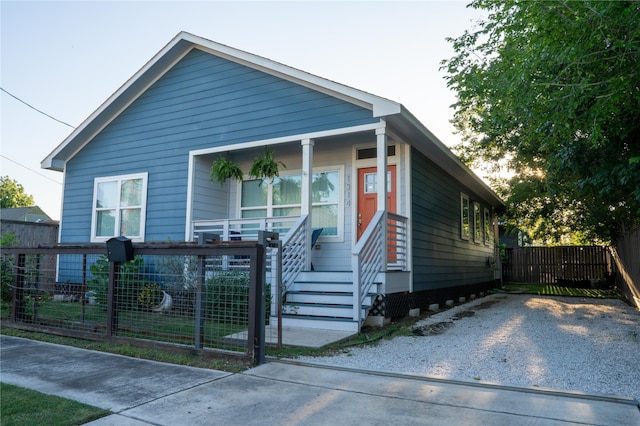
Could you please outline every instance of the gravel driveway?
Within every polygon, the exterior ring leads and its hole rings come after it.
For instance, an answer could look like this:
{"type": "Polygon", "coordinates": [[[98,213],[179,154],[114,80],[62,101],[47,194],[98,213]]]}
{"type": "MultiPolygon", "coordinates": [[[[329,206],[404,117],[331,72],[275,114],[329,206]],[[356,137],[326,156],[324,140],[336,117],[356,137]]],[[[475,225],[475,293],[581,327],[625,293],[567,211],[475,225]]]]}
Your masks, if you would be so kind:
{"type": "Polygon", "coordinates": [[[451,379],[530,387],[535,387],[632,397],[640,402],[640,312],[619,300],[507,294],[494,294],[433,315],[418,322],[414,329],[415,336],[403,336],[381,341],[377,346],[349,349],[338,355],[327,357],[299,357],[305,362],[371,370],[422,375],[451,379]]]}

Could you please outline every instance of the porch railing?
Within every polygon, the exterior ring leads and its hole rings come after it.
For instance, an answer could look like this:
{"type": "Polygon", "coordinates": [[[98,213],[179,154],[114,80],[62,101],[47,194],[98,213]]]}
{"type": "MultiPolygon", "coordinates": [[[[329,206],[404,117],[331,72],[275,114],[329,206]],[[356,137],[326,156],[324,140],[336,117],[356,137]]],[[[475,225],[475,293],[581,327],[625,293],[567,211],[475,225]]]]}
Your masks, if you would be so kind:
{"type": "Polygon", "coordinates": [[[353,308],[353,319],[361,324],[363,320],[361,309],[370,290],[377,281],[379,273],[389,269],[407,271],[407,218],[396,214],[383,211],[377,211],[364,233],[356,245],[352,253],[353,283],[353,295],[354,299],[353,308]],[[384,259],[385,251],[387,259],[384,259]]]}
{"type": "Polygon", "coordinates": [[[193,221],[192,235],[196,236],[202,233],[218,235],[220,241],[247,241],[258,240],[258,231],[263,230],[279,233],[282,241],[282,265],[277,265],[272,261],[275,257],[273,252],[274,248],[267,248],[267,274],[270,280],[275,274],[274,268],[280,268],[281,290],[286,291],[287,287],[293,282],[298,273],[306,268],[309,263],[308,259],[310,246],[308,239],[308,231],[309,223],[307,214],[299,217],[289,216],[289,217],[225,219],[215,220],[193,221]]]}
{"type": "Polygon", "coordinates": [[[221,241],[258,241],[258,231],[263,230],[263,231],[276,232],[283,236],[298,222],[299,216],[289,216],[287,217],[255,218],[221,219],[217,220],[202,220],[193,222],[192,231],[192,238],[200,234],[200,233],[213,234],[217,235],[221,241]]]}

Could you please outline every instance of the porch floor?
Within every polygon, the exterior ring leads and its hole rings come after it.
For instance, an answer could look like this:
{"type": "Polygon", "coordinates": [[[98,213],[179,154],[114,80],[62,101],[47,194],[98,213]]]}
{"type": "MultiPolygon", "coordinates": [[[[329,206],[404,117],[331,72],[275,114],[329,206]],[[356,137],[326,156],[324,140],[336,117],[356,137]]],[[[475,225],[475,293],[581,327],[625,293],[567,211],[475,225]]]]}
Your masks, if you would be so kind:
{"type": "MultiPolygon", "coordinates": [[[[342,331],[306,328],[282,326],[282,344],[286,346],[316,348],[321,348],[330,344],[343,341],[357,334],[351,331],[342,331]]],[[[265,340],[267,344],[272,345],[277,344],[278,336],[278,330],[276,325],[267,325],[265,329],[265,340]]],[[[225,338],[233,339],[246,340],[248,331],[244,331],[227,336],[225,338]]]]}

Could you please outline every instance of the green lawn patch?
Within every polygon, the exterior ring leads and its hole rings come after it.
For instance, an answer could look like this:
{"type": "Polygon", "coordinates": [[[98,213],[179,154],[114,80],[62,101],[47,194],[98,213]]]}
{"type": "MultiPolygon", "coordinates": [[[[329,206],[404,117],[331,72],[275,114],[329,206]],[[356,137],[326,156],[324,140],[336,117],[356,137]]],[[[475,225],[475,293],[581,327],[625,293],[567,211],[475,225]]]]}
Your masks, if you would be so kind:
{"type": "Polygon", "coordinates": [[[610,289],[591,289],[566,287],[548,284],[532,284],[511,283],[503,285],[503,290],[509,293],[530,294],[544,295],[563,296],[572,296],[607,299],[617,299],[621,297],[618,291],[610,289]]]}
{"type": "Polygon", "coordinates": [[[3,383],[0,383],[0,392],[2,396],[2,404],[0,404],[0,425],[5,426],[13,425],[18,426],[23,425],[28,426],[41,424],[56,425],[80,425],[111,414],[109,411],[56,396],[48,395],[35,391],[3,383]]]}

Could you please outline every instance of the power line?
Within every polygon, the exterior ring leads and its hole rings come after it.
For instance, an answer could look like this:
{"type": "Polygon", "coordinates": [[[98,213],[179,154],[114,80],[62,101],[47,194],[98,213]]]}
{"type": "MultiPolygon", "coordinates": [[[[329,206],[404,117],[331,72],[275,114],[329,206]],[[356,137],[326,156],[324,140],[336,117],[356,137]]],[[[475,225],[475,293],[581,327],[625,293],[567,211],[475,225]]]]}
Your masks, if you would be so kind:
{"type": "Polygon", "coordinates": [[[27,106],[36,111],[52,119],[73,129],[75,129],[75,127],[50,115],[36,108],[23,100],[4,89],[4,88],[0,87],[0,90],[27,106]]]}
{"type": "Polygon", "coordinates": [[[0,157],[4,158],[9,161],[22,167],[45,178],[51,181],[60,185],[62,185],[62,183],[58,182],[55,180],[30,168],[16,161],[9,158],[4,155],[0,154],[0,157]]]}

